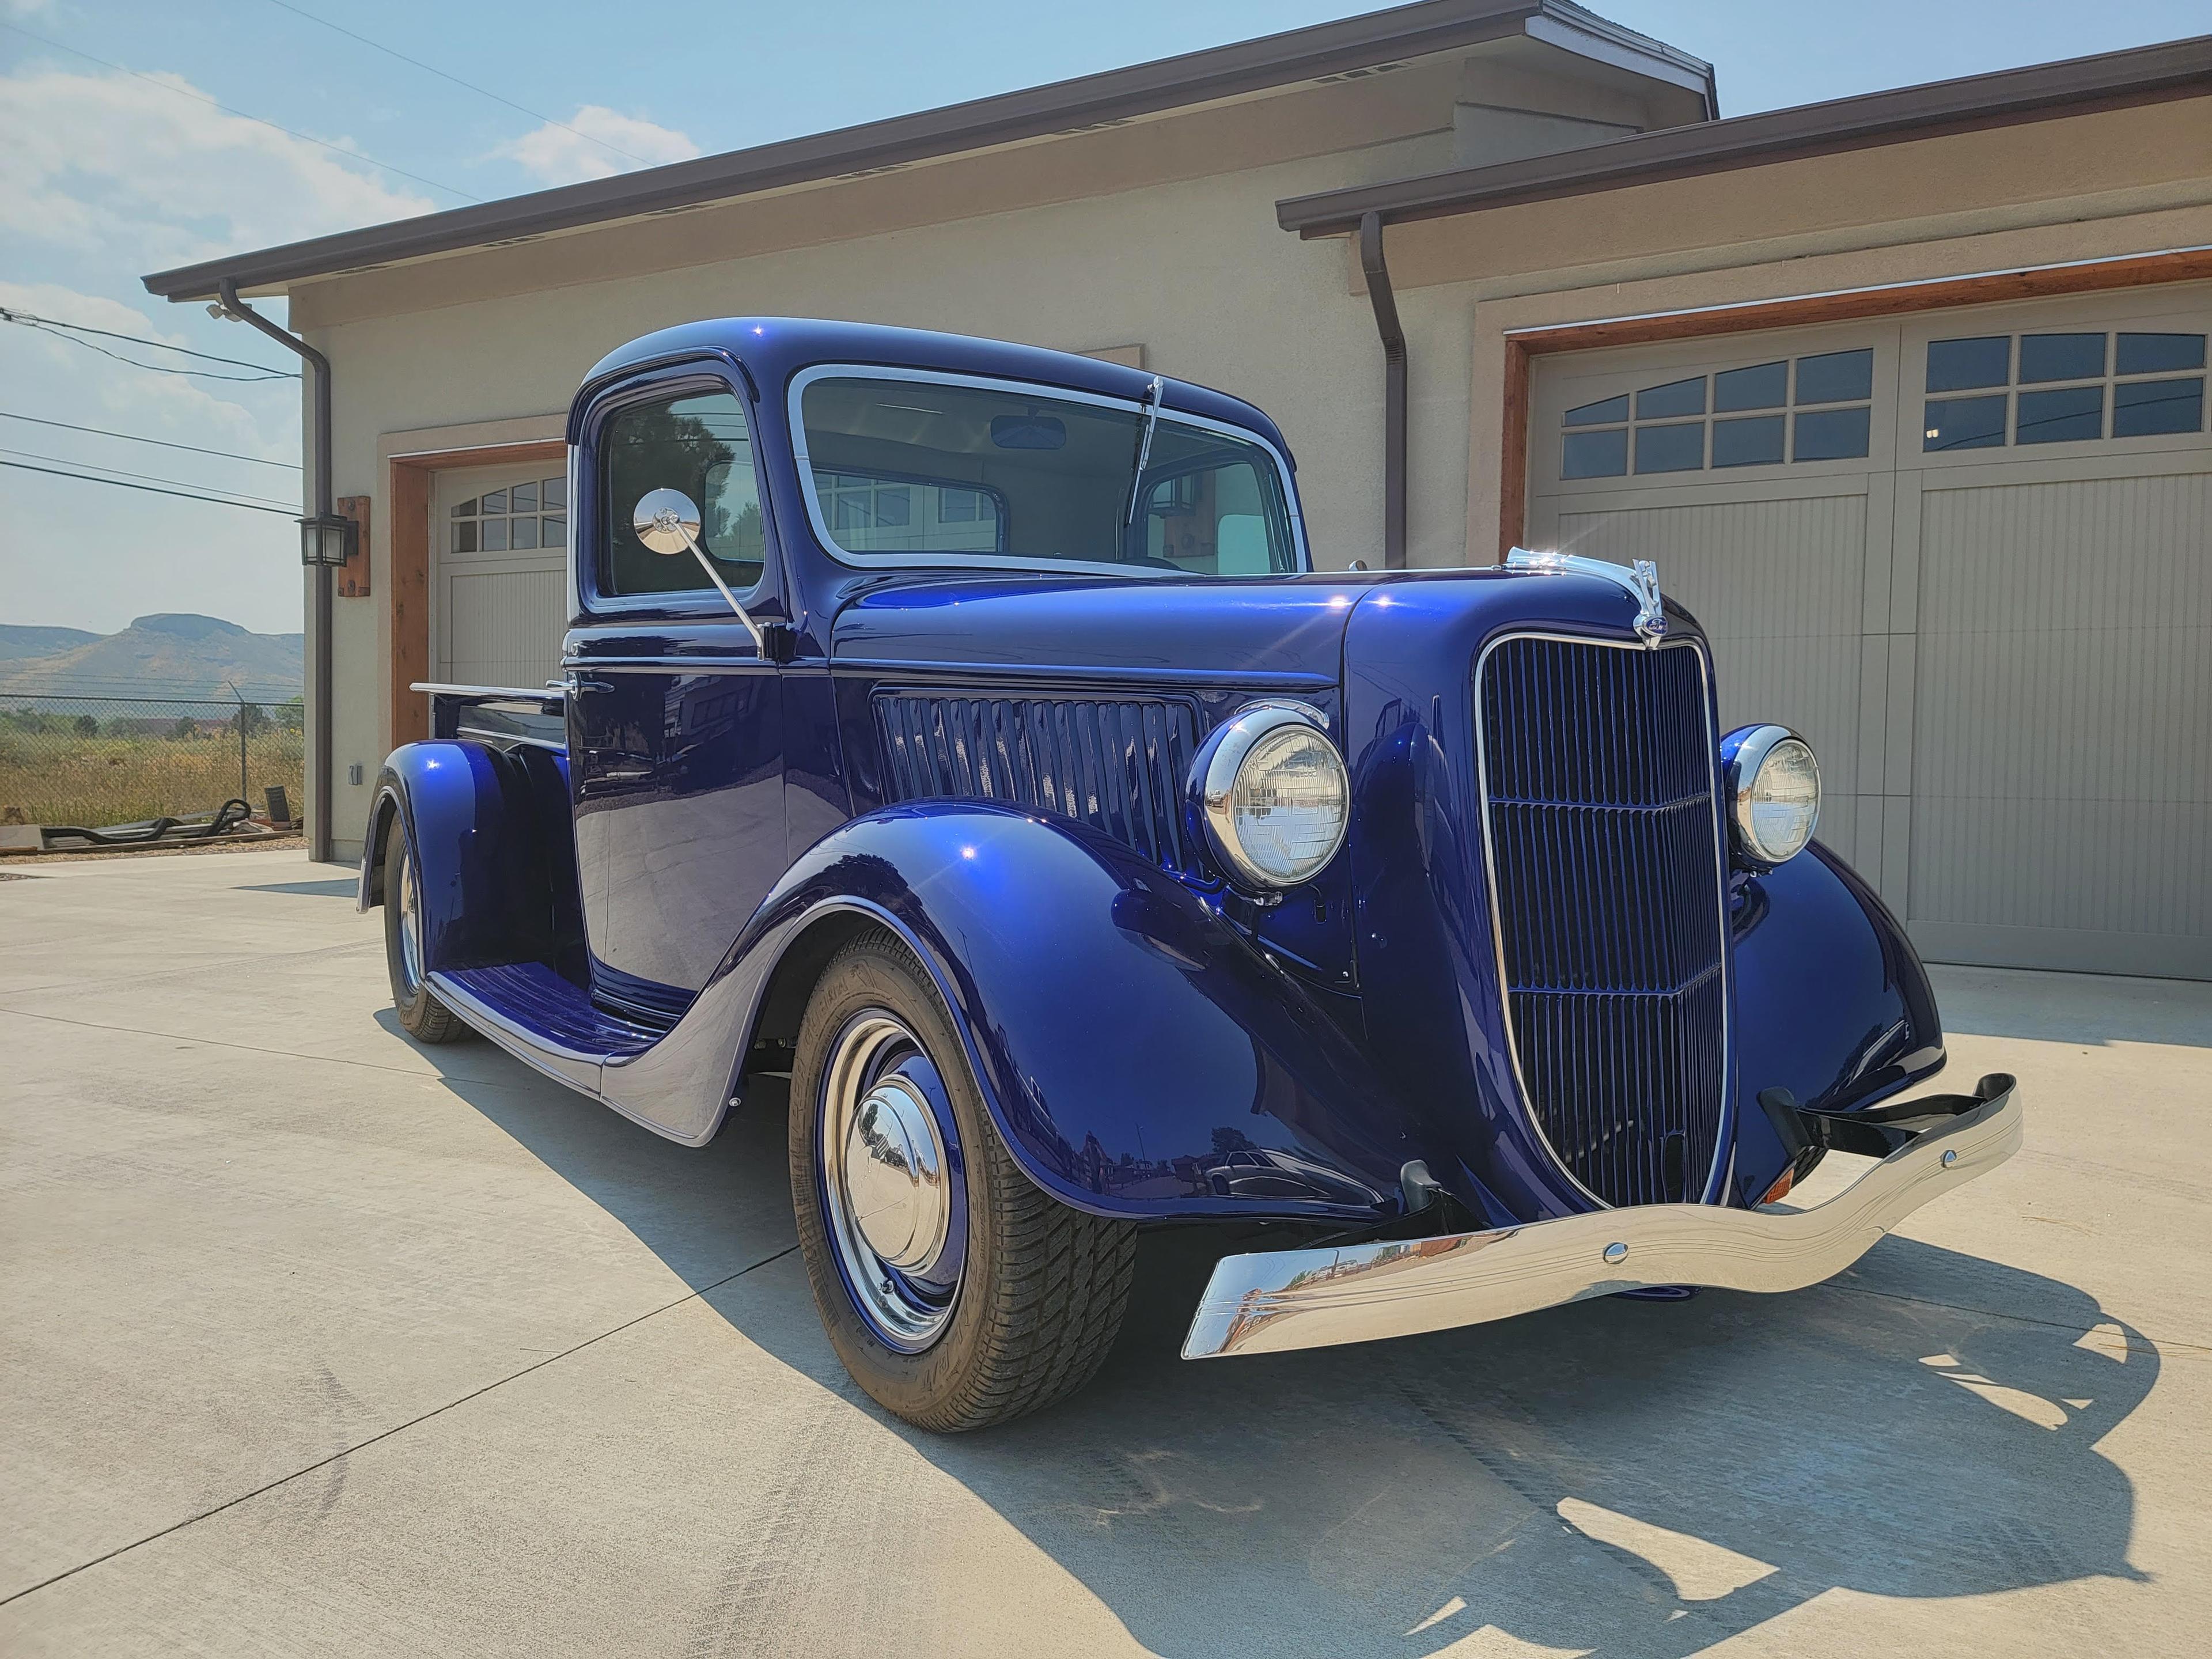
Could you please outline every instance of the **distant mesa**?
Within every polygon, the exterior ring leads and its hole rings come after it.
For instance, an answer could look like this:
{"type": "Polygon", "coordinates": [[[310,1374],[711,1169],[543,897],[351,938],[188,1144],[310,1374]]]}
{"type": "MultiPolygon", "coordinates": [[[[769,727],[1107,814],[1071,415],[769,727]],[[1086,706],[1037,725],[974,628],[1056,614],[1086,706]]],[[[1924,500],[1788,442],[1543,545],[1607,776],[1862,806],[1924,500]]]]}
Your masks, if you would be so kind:
{"type": "Polygon", "coordinates": [[[303,635],[258,634],[226,619],[191,613],[158,613],[138,617],[126,629],[107,635],[70,628],[0,623],[0,703],[18,708],[46,698],[80,696],[214,699],[283,702],[301,695],[304,681],[303,635]]]}

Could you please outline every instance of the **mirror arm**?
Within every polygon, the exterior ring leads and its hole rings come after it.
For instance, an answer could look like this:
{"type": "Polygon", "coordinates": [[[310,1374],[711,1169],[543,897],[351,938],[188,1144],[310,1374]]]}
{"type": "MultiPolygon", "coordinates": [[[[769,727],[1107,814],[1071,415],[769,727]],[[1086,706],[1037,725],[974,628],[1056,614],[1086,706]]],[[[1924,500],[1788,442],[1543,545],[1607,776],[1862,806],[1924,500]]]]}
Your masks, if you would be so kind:
{"type": "Polygon", "coordinates": [[[674,526],[684,537],[686,544],[714,586],[750,635],[758,653],[765,661],[770,659],[769,647],[763,628],[751,616],[725,582],[711,560],[689,530],[678,523],[674,526]]]}

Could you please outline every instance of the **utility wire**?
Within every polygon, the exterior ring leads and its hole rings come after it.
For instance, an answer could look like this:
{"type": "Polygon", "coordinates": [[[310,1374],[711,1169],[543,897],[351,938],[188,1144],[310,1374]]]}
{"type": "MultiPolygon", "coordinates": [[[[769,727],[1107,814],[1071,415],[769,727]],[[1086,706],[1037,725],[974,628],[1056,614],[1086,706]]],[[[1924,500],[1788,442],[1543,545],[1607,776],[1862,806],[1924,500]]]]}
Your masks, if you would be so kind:
{"type": "Polygon", "coordinates": [[[0,320],[43,325],[150,346],[200,360],[259,370],[274,378],[300,379],[299,374],[245,360],[234,359],[185,348],[156,338],[117,332],[0,307],[0,320]]]}
{"type": "Polygon", "coordinates": [[[142,491],[204,501],[295,518],[299,516],[295,508],[258,505],[252,502],[185,490],[159,488],[148,484],[32,465],[20,461],[0,459],[0,467],[21,470],[142,491]]]}
{"type": "Polygon", "coordinates": [[[150,75],[120,65],[54,40],[1,19],[0,27],[117,72],[135,77],[183,97],[205,104],[231,116],[259,125],[326,149],[353,161],[368,163],[387,173],[425,185],[471,203],[480,203],[482,199],[456,188],[379,161],[374,158],[231,107],[200,94],[186,90],[150,75]]]}
{"type": "Polygon", "coordinates": [[[0,314],[0,320],[18,324],[89,349],[122,363],[149,372],[236,383],[256,384],[286,379],[298,379],[297,375],[275,371],[247,375],[225,374],[216,371],[143,362],[50,325],[15,314],[0,314]]]}
{"type": "Polygon", "coordinates": [[[147,475],[135,471],[8,447],[0,447],[0,455],[10,455],[28,460],[54,463],[64,466],[88,469],[93,472],[113,474],[120,477],[151,483],[176,485],[203,489],[274,507],[283,507],[288,505],[280,499],[254,496],[242,491],[231,491],[195,480],[178,480],[158,475],[147,475]]]}
{"type": "Polygon", "coordinates": [[[266,459],[234,452],[227,452],[39,417],[0,410],[0,417],[48,427],[222,458],[230,459],[299,471],[299,464],[266,459]]]}
{"type": "Polygon", "coordinates": [[[647,158],[639,156],[601,138],[524,106],[495,92],[366,37],[286,0],[269,0],[270,3],[381,52],[554,127],[562,130],[642,166],[656,165],[647,158]]]}

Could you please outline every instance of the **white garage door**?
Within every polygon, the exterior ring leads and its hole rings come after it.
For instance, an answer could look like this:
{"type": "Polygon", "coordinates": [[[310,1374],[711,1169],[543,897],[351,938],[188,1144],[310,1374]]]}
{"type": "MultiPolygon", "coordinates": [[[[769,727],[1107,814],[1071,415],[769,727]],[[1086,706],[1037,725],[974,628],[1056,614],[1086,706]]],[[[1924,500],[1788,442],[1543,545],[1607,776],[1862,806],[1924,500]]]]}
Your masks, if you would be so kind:
{"type": "Polygon", "coordinates": [[[2212,978],[2212,453],[2205,391],[2212,289],[2194,286],[1538,360],[1532,410],[1529,541],[1614,559],[1648,558],[1715,635],[1726,723],[1777,719],[1803,730],[1820,754],[1828,793],[1821,836],[1873,879],[1933,959],[2212,978]]]}
{"type": "Polygon", "coordinates": [[[474,468],[439,473],[433,503],[434,564],[432,624],[437,680],[447,683],[536,688],[555,675],[568,618],[566,555],[568,538],[565,477],[541,463],[531,467],[474,468]]]}

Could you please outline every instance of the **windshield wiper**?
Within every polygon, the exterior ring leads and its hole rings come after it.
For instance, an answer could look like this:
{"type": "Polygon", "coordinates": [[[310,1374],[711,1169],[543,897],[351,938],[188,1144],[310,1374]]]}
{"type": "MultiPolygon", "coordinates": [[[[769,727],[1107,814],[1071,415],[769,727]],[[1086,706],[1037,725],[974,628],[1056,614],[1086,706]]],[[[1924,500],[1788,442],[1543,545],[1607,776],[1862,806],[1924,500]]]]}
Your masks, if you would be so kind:
{"type": "Polygon", "coordinates": [[[1133,526],[1139,501],[1143,476],[1146,466],[1164,389],[1163,379],[1156,374],[1151,380],[1145,395],[1145,421],[1136,456],[1124,520],[1124,531],[1133,526]]]}

